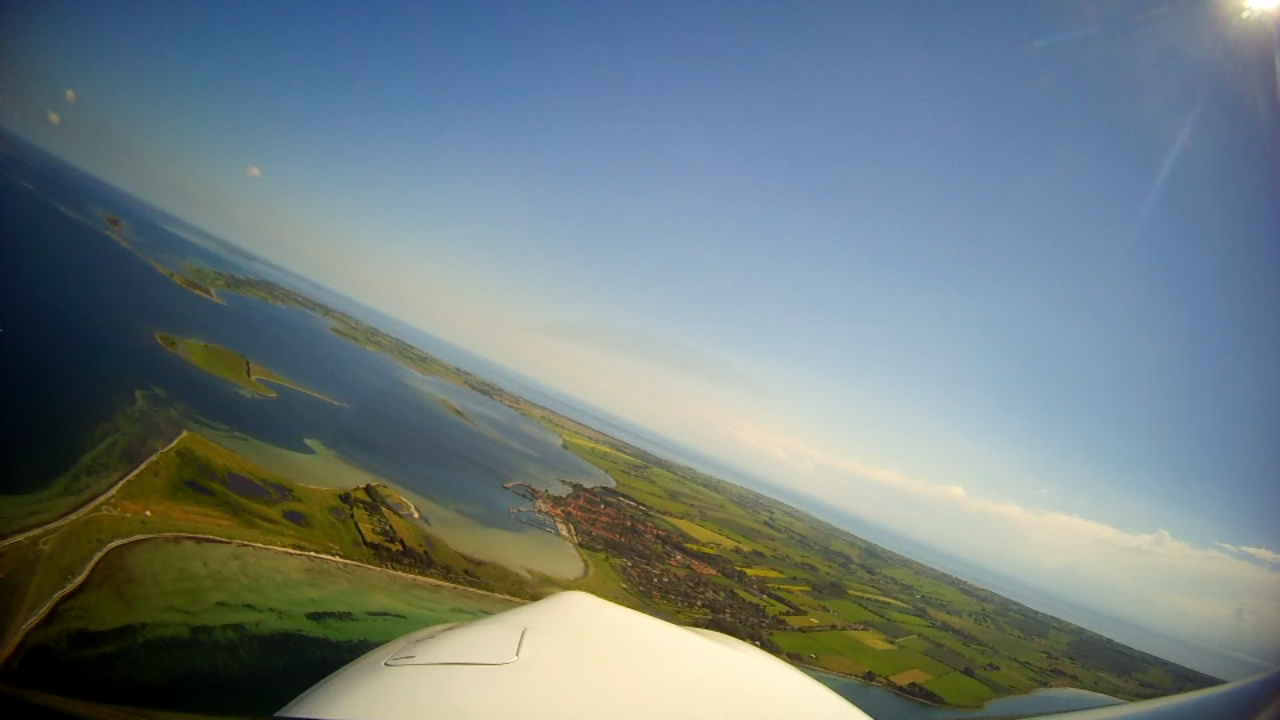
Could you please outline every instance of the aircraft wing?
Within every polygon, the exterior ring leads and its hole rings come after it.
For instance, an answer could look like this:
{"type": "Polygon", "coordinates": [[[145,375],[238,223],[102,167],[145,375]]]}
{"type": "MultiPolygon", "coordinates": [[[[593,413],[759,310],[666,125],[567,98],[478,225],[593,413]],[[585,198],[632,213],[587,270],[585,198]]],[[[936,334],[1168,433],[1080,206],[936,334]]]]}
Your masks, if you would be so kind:
{"type": "Polygon", "coordinates": [[[315,685],[277,714],[292,717],[403,720],[414,718],[564,720],[579,718],[699,718],[820,718],[865,719],[869,717],[830,689],[790,665],[749,644],[713,631],[680,627],[581,592],[563,592],[531,604],[462,625],[428,628],[377,648],[315,685]]]}

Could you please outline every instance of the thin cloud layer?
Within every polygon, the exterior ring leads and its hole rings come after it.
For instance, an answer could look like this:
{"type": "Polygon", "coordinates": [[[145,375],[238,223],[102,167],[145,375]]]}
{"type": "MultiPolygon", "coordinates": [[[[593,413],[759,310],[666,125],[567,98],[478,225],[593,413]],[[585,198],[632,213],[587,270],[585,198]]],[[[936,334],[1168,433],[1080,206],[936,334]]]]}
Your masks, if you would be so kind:
{"type": "Polygon", "coordinates": [[[1245,546],[1236,546],[1224,543],[1217,543],[1217,546],[1227,549],[1233,553],[1242,554],[1256,559],[1269,564],[1280,565],[1280,553],[1275,552],[1268,549],[1245,546]]]}
{"type": "Polygon", "coordinates": [[[246,177],[253,178],[259,178],[263,177],[263,172],[260,166],[256,164],[250,164],[245,168],[244,173],[246,177]]]}
{"type": "Polygon", "coordinates": [[[712,383],[733,387],[750,383],[745,375],[734,363],[715,353],[680,339],[641,328],[579,322],[547,324],[538,328],[539,332],[553,340],[564,341],[611,355],[639,361],[712,383]]]}

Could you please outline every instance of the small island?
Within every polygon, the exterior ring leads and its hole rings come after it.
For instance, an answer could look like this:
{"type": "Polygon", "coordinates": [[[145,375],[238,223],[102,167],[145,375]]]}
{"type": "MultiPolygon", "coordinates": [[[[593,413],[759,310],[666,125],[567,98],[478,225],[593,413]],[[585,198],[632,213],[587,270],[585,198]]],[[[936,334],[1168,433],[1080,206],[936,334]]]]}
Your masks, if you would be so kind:
{"type": "Polygon", "coordinates": [[[334,404],[341,404],[331,398],[293,382],[250,360],[240,353],[232,349],[196,340],[183,338],[157,331],[154,336],[161,346],[204,371],[228,381],[253,394],[274,397],[278,394],[261,381],[270,382],[305,393],[334,404]]]}
{"type": "Polygon", "coordinates": [[[439,401],[444,408],[459,418],[469,423],[474,424],[474,421],[462,410],[454,403],[448,399],[443,397],[438,397],[439,401]]]}

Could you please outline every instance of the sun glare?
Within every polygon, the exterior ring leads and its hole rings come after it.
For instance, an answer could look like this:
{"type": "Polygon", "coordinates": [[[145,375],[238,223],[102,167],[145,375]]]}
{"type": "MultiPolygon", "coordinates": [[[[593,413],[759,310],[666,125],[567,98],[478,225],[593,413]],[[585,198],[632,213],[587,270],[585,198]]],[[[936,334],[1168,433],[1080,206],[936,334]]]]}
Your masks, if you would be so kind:
{"type": "Polygon", "coordinates": [[[1269,12],[1275,12],[1280,6],[1280,0],[1245,0],[1244,5],[1244,16],[1248,17],[1269,12]]]}

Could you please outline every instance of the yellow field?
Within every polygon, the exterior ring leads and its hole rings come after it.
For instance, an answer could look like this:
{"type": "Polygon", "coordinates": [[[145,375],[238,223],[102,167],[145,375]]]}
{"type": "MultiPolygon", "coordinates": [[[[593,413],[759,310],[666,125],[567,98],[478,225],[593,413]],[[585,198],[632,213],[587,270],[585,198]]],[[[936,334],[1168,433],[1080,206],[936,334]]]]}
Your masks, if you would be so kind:
{"type": "Polygon", "coordinates": [[[899,606],[906,607],[910,607],[903,603],[897,600],[880,595],[870,593],[860,592],[852,590],[848,590],[849,594],[899,606]]]}
{"type": "Polygon", "coordinates": [[[700,542],[723,546],[731,548],[743,548],[742,544],[690,521],[668,516],[663,517],[700,542]]]}
{"type": "Polygon", "coordinates": [[[810,627],[822,624],[819,619],[808,616],[783,616],[782,618],[790,627],[797,628],[810,627]]]}
{"type": "Polygon", "coordinates": [[[921,670],[913,668],[899,673],[890,677],[889,680],[895,684],[900,686],[904,686],[913,682],[920,683],[930,680],[933,676],[921,670]]]}
{"type": "Polygon", "coordinates": [[[773,569],[763,568],[754,568],[740,567],[739,569],[746,573],[748,575],[754,577],[781,578],[786,576],[782,573],[773,569]]]}
{"type": "Polygon", "coordinates": [[[595,442],[583,436],[567,435],[562,434],[562,439],[567,443],[572,443],[591,448],[595,450],[611,454],[627,460],[634,461],[633,457],[608,446],[595,442]]]}
{"type": "Polygon", "coordinates": [[[823,662],[824,667],[833,671],[853,676],[861,676],[869,670],[867,666],[845,657],[837,656],[825,656],[823,662]]]}
{"type": "Polygon", "coordinates": [[[896,646],[874,631],[860,630],[853,630],[848,633],[870,648],[877,650],[887,650],[894,649],[896,646]]]}

